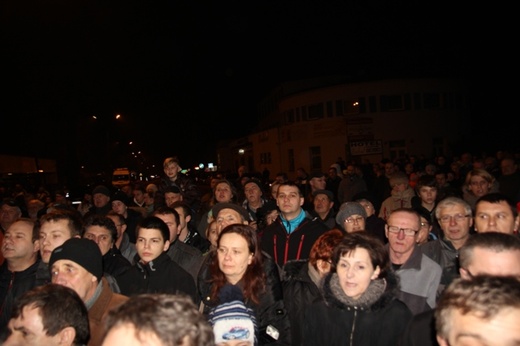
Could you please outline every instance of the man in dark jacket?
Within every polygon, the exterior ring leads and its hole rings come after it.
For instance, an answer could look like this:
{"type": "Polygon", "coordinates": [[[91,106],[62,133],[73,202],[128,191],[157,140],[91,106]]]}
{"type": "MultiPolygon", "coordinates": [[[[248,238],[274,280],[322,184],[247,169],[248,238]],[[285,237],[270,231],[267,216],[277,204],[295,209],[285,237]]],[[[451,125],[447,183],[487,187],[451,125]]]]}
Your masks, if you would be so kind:
{"type": "Polygon", "coordinates": [[[199,302],[194,278],[168,256],[167,251],[170,246],[169,235],[169,229],[165,222],[156,216],[149,216],[142,220],[137,229],[137,241],[136,246],[137,254],[132,267],[116,278],[122,294],[129,296],[144,293],[157,293],[184,294],[190,296],[197,305],[199,302]]]}
{"type": "Polygon", "coordinates": [[[11,316],[11,312],[14,300],[23,293],[35,287],[36,283],[36,272],[40,261],[39,252],[38,228],[33,220],[26,218],[22,218],[11,224],[6,231],[1,247],[1,251],[5,259],[4,263],[0,267],[0,335],[4,331],[11,316]]]}
{"type": "Polygon", "coordinates": [[[281,268],[288,260],[301,259],[307,259],[314,242],[325,232],[329,229],[326,225],[316,219],[311,217],[302,207],[304,203],[304,196],[298,186],[292,182],[281,183],[278,189],[277,198],[277,204],[280,210],[280,215],[278,219],[270,225],[265,228],[261,235],[261,249],[274,259],[274,260],[281,268]]]}
{"type": "Polygon", "coordinates": [[[102,254],[103,268],[104,273],[113,276],[119,275],[131,267],[131,262],[122,255],[115,245],[115,242],[117,238],[117,229],[115,224],[112,219],[106,216],[94,215],[86,221],[83,234],[83,238],[89,239],[95,242],[98,246],[102,254]]]}
{"type": "Polygon", "coordinates": [[[93,205],[87,212],[83,217],[86,219],[91,216],[96,214],[97,215],[105,215],[112,209],[110,201],[111,201],[111,191],[105,185],[99,185],[94,188],[92,192],[93,200],[93,205]]]}

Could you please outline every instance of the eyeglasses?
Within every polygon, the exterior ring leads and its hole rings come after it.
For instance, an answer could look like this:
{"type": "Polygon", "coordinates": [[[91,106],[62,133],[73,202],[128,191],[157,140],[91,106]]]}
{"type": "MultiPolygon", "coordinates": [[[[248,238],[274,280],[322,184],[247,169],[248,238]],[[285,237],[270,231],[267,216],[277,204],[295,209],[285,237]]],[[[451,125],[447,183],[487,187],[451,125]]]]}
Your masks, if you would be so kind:
{"type": "Polygon", "coordinates": [[[358,223],[362,220],[364,220],[364,218],[362,217],[354,217],[356,218],[351,217],[346,219],[345,218],[344,222],[349,223],[358,223]]]}
{"type": "Polygon", "coordinates": [[[457,223],[460,222],[466,218],[468,218],[470,215],[457,214],[453,216],[448,215],[444,215],[439,218],[440,222],[443,223],[450,223],[453,218],[457,223]]]}
{"type": "Polygon", "coordinates": [[[401,227],[387,225],[387,228],[390,233],[398,234],[401,231],[403,231],[406,236],[415,236],[418,231],[410,228],[399,228],[401,227]]]}

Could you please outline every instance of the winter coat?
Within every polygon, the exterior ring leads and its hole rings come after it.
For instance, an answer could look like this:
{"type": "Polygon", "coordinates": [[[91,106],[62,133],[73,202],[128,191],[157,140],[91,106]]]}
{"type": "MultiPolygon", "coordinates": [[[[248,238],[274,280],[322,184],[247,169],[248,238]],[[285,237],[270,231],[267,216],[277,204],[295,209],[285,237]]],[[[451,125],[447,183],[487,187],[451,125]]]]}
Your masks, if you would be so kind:
{"type": "Polygon", "coordinates": [[[6,259],[0,267],[0,332],[3,332],[9,321],[13,304],[17,297],[36,286],[36,274],[40,261],[39,259],[26,269],[18,272],[11,272],[8,268],[8,263],[6,259]]]}
{"type": "Polygon", "coordinates": [[[386,279],[374,279],[363,295],[359,299],[354,300],[346,296],[339,284],[338,276],[334,271],[325,276],[321,290],[323,298],[315,302],[306,309],[304,315],[305,326],[302,345],[307,346],[324,345],[331,346],[338,345],[361,346],[398,346],[402,333],[413,315],[405,304],[396,298],[398,286],[397,279],[393,273],[389,272],[386,279]]]}
{"type": "Polygon", "coordinates": [[[190,296],[197,305],[199,303],[194,279],[190,274],[171,259],[165,251],[154,260],[146,264],[141,263],[138,253],[136,256],[134,265],[116,278],[122,294],[129,296],[144,293],[158,293],[185,294],[190,296]]]}
{"type": "MultiPolygon", "coordinates": [[[[263,253],[263,265],[266,276],[266,289],[265,293],[261,295],[259,304],[246,300],[245,304],[255,312],[258,328],[258,346],[267,345],[292,345],[291,340],[290,320],[284,304],[282,286],[280,276],[279,268],[269,256],[263,253]],[[275,335],[269,332],[271,326],[278,330],[279,336],[277,341],[269,335],[275,335]]],[[[207,254],[208,257],[199,275],[198,286],[203,304],[202,309],[205,316],[208,316],[209,312],[213,307],[217,306],[219,302],[211,299],[210,292],[211,288],[210,277],[210,268],[212,261],[216,260],[216,255],[214,250],[207,254]]],[[[237,283],[241,287],[241,282],[237,283]]]]}
{"type": "Polygon", "coordinates": [[[285,228],[279,216],[275,222],[265,228],[262,233],[260,245],[262,250],[266,252],[278,264],[280,268],[289,260],[308,259],[310,251],[315,241],[324,233],[330,229],[316,218],[312,218],[308,213],[304,220],[289,234],[285,228]]]}
{"type": "Polygon", "coordinates": [[[407,187],[404,191],[395,192],[397,191],[392,191],[391,196],[385,199],[381,205],[379,213],[379,217],[386,221],[392,211],[401,208],[410,208],[413,206],[411,201],[414,196],[416,196],[415,191],[411,187],[407,187]]]}
{"type": "Polygon", "coordinates": [[[287,262],[284,266],[282,284],[283,288],[284,302],[289,315],[291,328],[292,340],[293,345],[301,345],[302,341],[303,330],[305,327],[303,318],[305,308],[318,298],[322,296],[318,286],[321,277],[315,268],[310,266],[308,260],[293,260],[287,262]]]}
{"type": "Polygon", "coordinates": [[[422,252],[441,266],[442,270],[442,274],[437,295],[437,299],[439,298],[445,288],[456,278],[460,277],[458,262],[458,250],[454,248],[451,242],[444,237],[441,239],[430,241],[420,246],[422,252]]]}

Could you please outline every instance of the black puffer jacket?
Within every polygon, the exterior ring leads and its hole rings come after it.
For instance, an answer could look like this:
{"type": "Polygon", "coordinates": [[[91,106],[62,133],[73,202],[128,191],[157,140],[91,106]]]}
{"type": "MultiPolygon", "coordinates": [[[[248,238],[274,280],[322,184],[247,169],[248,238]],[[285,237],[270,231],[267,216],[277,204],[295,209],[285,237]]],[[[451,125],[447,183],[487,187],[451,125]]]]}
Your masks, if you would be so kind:
{"type": "Polygon", "coordinates": [[[399,345],[399,341],[404,330],[413,315],[406,305],[396,298],[398,285],[396,276],[390,272],[386,280],[382,279],[374,280],[362,296],[355,301],[345,295],[339,284],[337,275],[334,271],[324,278],[322,289],[323,299],[312,304],[305,310],[304,319],[305,326],[302,345],[326,345],[330,346],[337,345],[364,346],[394,346],[399,345]]]}
{"type": "MultiPolygon", "coordinates": [[[[258,327],[258,345],[291,345],[291,334],[289,317],[284,305],[282,286],[278,267],[270,257],[266,254],[262,252],[264,270],[266,274],[266,292],[261,297],[261,302],[257,305],[250,301],[245,302],[246,306],[250,307],[255,313],[258,327]],[[267,331],[269,326],[273,327],[280,333],[277,341],[268,334],[275,335],[267,331]]],[[[213,260],[217,260],[214,249],[205,256],[212,256],[206,260],[203,267],[200,272],[198,281],[199,291],[204,307],[204,314],[207,316],[211,308],[217,306],[218,302],[212,301],[210,295],[211,286],[209,282],[210,276],[210,272],[209,268],[213,260]]],[[[240,285],[240,281],[237,285],[240,285]]]]}
{"type": "Polygon", "coordinates": [[[303,324],[304,310],[308,306],[321,296],[320,290],[316,282],[319,282],[319,274],[314,268],[310,269],[308,260],[295,260],[287,262],[284,266],[283,277],[282,281],[285,306],[288,312],[290,319],[292,338],[293,345],[301,345],[304,326],[303,324]],[[311,270],[313,270],[314,276],[314,281],[311,277],[311,270]]]}
{"type": "Polygon", "coordinates": [[[37,261],[26,269],[18,272],[11,272],[8,268],[7,259],[0,267],[0,333],[3,333],[9,321],[13,304],[16,298],[36,286],[36,274],[40,262],[39,258],[37,261]]]}
{"type": "Polygon", "coordinates": [[[146,264],[141,263],[137,253],[134,262],[136,263],[115,278],[120,288],[122,294],[129,296],[145,293],[156,293],[185,294],[190,296],[197,305],[199,302],[195,282],[192,276],[169,257],[165,251],[154,260],[146,264]]]}

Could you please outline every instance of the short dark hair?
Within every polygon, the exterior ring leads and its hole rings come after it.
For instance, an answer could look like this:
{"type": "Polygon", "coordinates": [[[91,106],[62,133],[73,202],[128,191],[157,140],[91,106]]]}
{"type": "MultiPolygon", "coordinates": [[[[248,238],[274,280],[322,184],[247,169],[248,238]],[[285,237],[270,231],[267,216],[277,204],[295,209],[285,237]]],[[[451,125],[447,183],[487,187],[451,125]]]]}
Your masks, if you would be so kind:
{"type": "Polygon", "coordinates": [[[504,194],[499,192],[493,192],[484,195],[477,199],[477,200],[475,204],[475,211],[480,202],[484,202],[493,203],[497,204],[502,202],[506,202],[509,206],[511,209],[513,216],[516,217],[518,216],[518,210],[515,203],[511,198],[504,194]]]}
{"type": "Polygon", "coordinates": [[[110,218],[106,216],[102,215],[93,215],[89,217],[88,217],[85,222],[83,236],[88,227],[94,226],[98,226],[106,229],[109,230],[112,240],[114,243],[117,239],[117,228],[113,220],[110,218]]]}
{"type": "MultiPolygon", "coordinates": [[[[140,221],[136,229],[136,235],[139,236],[139,232],[141,228],[152,229],[156,229],[160,231],[164,241],[169,241],[170,237],[170,232],[168,227],[166,223],[161,219],[156,216],[148,216],[140,221]]],[[[177,215],[178,218],[178,213],[175,211],[177,215]]]]}
{"type": "Polygon", "coordinates": [[[350,253],[358,248],[364,248],[368,253],[374,270],[378,265],[380,269],[379,277],[384,278],[387,276],[390,266],[389,254],[387,248],[381,240],[374,235],[364,232],[355,232],[346,234],[339,244],[336,245],[332,257],[332,262],[331,272],[336,272],[336,267],[339,262],[340,258],[346,254],[350,253]]]}
{"type": "Polygon", "coordinates": [[[212,327],[203,315],[200,313],[190,297],[185,295],[169,294],[141,294],[129,298],[126,302],[109,312],[106,319],[106,327],[105,338],[111,329],[120,325],[131,324],[135,329],[138,336],[140,332],[153,334],[166,345],[178,345],[185,344],[186,339],[188,340],[187,344],[195,346],[199,346],[214,345],[214,336],[212,327]]]}
{"type": "Polygon", "coordinates": [[[27,291],[16,299],[12,311],[11,318],[17,318],[22,314],[25,307],[37,308],[41,317],[43,328],[47,335],[53,336],[62,330],[67,327],[74,327],[76,334],[74,341],[74,345],[82,345],[87,344],[90,336],[88,313],[86,306],[77,293],[72,289],[63,285],[50,283],[45,285],[39,286],[27,291]]]}
{"type": "MultiPolygon", "coordinates": [[[[168,206],[164,205],[159,207],[152,212],[152,216],[163,215],[173,215],[175,219],[176,224],[178,225],[180,222],[180,217],[177,211],[171,206],[168,206]]],[[[166,238],[169,239],[169,238],[170,237],[166,238]]]]}
{"type": "Polygon", "coordinates": [[[494,252],[513,251],[520,251],[520,238],[515,235],[505,233],[493,232],[485,232],[483,233],[476,233],[470,236],[464,244],[459,250],[459,263],[461,268],[467,268],[470,264],[473,258],[473,253],[475,248],[482,248],[494,251],[494,252]]]}

